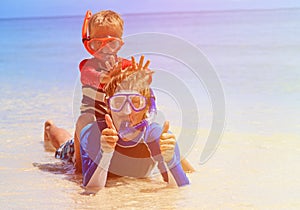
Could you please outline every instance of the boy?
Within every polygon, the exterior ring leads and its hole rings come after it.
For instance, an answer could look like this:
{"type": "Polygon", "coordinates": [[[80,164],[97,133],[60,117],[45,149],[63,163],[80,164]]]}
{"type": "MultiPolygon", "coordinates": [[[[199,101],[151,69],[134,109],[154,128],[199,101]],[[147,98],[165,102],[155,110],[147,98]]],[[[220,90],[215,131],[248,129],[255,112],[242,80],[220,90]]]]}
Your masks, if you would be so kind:
{"type": "MultiPolygon", "coordinates": [[[[109,111],[111,115],[105,114],[105,120],[97,120],[85,126],[81,132],[81,142],[80,146],[82,162],[83,185],[89,190],[98,190],[104,187],[108,176],[113,175],[135,177],[148,177],[157,165],[164,181],[176,186],[184,186],[190,183],[180,164],[180,158],[179,149],[175,139],[175,135],[169,133],[169,126],[168,122],[161,126],[156,123],[146,123],[136,130],[135,126],[147,118],[147,113],[151,104],[151,91],[149,87],[151,83],[152,72],[147,67],[149,63],[143,65],[143,59],[141,59],[137,67],[133,59],[132,66],[122,70],[119,66],[113,70],[111,81],[106,85],[105,89],[109,106],[109,111]],[[121,137],[119,134],[125,129],[131,130],[121,137]]],[[[51,124],[48,131],[49,139],[65,135],[67,131],[63,129],[59,129],[53,124],[51,124]]]]}
{"type": "MultiPolygon", "coordinates": [[[[81,108],[81,114],[77,120],[74,138],[75,154],[75,167],[77,172],[81,172],[80,144],[79,137],[80,130],[86,125],[98,119],[104,119],[104,117],[107,112],[107,106],[104,100],[105,94],[103,88],[110,80],[110,71],[113,67],[116,61],[121,62],[123,68],[131,64],[128,60],[117,58],[117,54],[123,44],[122,38],[123,30],[123,21],[119,14],[110,10],[104,10],[92,15],[91,11],[87,11],[83,25],[82,32],[82,40],[86,49],[94,58],[83,60],[80,64],[82,91],[83,94],[81,108]]],[[[56,156],[60,159],[59,155],[56,156]]]]}
{"type": "MultiPolygon", "coordinates": [[[[125,59],[118,58],[117,53],[123,45],[122,37],[123,31],[123,21],[119,14],[109,10],[105,10],[92,15],[91,11],[87,11],[82,29],[82,40],[86,49],[94,58],[84,60],[80,63],[80,67],[83,97],[81,107],[81,114],[76,123],[74,139],[74,144],[67,140],[71,140],[71,137],[65,133],[64,138],[58,137],[48,137],[49,129],[55,127],[51,121],[47,121],[45,124],[45,142],[49,142],[49,139],[52,139],[50,144],[54,145],[57,150],[56,155],[55,153],[56,158],[65,159],[75,162],[75,168],[76,172],[80,173],[82,169],[81,165],[80,146],[80,140],[79,138],[81,129],[95,120],[105,119],[104,117],[107,112],[107,105],[104,99],[105,97],[105,93],[103,89],[110,80],[110,70],[115,66],[115,60],[124,69],[131,65],[131,62],[125,59]],[[69,145],[61,145],[64,142],[69,145]],[[58,148],[57,145],[61,146],[63,146],[58,148]],[[75,156],[72,155],[75,151],[75,156]]],[[[192,168],[184,158],[183,160],[185,170],[193,171],[192,168]]]]}
{"type": "Polygon", "coordinates": [[[150,90],[151,78],[153,72],[147,69],[147,64],[143,67],[141,60],[137,68],[135,68],[134,61],[132,66],[128,67],[126,71],[114,70],[112,80],[105,86],[111,117],[107,114],[104,121],[97,121],[90,124],[83,128],[81,134],[81,152],[83,167],[83,185],[89,189],[100,189],[104,187],[108,176],[112,173],[116,175],[142,178],[147,177],[151,174],[155,166],[157,166],[162,176],[164,181],[177,186],[183,186],[189,184],[189,180],[181,167],[179,149],[175,139],[175,135],[168,132],[170,123],[166,122],[162,127],[156,123],[145,124],[139,129],[134,129],[134,125],[139,123],[146,118],[150,105],[151,95],[150,90]],[[124,129],[130,129],[129,133],[122,137],[118,135],[124,129]],[[123,126],[128,124],[128,128],[123,126]]]}

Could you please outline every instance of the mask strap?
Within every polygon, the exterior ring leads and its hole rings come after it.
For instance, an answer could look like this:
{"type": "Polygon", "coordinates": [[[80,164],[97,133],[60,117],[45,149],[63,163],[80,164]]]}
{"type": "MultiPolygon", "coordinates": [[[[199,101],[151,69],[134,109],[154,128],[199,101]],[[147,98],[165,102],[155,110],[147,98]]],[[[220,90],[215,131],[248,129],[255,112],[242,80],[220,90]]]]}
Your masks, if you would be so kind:
{"type": "Polygon", "coordinates": [[[155,113],[156,116],[157,110],[155,99],[156,101],[156,99],[153,91],[150,87],[150,102],[149,113],[153,113],[151,112],[155,113]]]}

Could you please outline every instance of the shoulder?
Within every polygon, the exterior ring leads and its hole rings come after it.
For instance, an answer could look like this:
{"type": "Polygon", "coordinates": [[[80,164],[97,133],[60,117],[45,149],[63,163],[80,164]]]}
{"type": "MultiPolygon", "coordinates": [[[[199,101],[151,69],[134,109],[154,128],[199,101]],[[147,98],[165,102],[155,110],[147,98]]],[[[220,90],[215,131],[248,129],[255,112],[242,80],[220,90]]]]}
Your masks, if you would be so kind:
{"type": "Polygon", "coordinates": [[[102,130],[106,127],[106,126],[105,122],[97,121],[94,122],[87,125],[81,130],[80,137],[80,145],[82,153],[83,151],[88,154],[93,154],[92,156],[96,157],[100,148],[100,143],[99,138],[100,140],[102,130]]]}
{"type": "Polygon", "coordinates": [[[92,67],[97,68],[97,60],[94,58],[86,58],[88,59],[83,59],[79,64],[79,69],[81,72],[84,68],[88,67],[92,67]]]}
{"type": "Polygon", "coordinates": [[[157,123],[154,122],[147,126],[146,131],[145,139],[147,142],[158,141],[159,141],[160,136],[162,131],[162,126],[157,123]]]}
{"type": "MultiPolygon", "coordinates": [[[[98,120],[100,121],[96,121],[85,126],[81,131],[80,135],[82,140],[85,139],[87,143],[88,141],[88,139],[94,139],[98,139],[101,134],[102,130],[106,128],[107,127],[105,121],[101,120],[102,121],[98,120]]],[[[92,140],[89,140],[90,141],[92,140]]]]}

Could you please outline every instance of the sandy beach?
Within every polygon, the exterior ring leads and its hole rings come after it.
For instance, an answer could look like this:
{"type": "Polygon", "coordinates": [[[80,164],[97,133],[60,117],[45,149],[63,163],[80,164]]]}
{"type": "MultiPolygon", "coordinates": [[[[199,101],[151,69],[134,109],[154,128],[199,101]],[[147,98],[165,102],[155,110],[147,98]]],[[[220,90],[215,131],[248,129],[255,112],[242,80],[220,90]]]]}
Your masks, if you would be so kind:
{"type": "MultiPolygon", "coordinates": [[[[125,36],[148,31],[172,34],[186,40],[199,48],[209,59],[222,84],[226,105],[226,121],[222,136],[215,152],[206,163],[200,165],[200,157],[210,132],[213,113],[210,98],[203,84],[198,84],[190,74],[185,72],[188,68],[165,56],[148,54],[152,61],[152,68],[162,69],[180,78],[194,97],[199,117],[199,129],[191,131],[198,133],[191,150],[185,155],[197,171],[189,175],[192,185],[179,189],[167,188],[159,176],[143,179],[122,178],[108,182],[108,187],[95,195],[85,195],[81,185],[81,176],[73,174],[72,167],[54,159],[53,153],[45,152],[43,146],[43,122],[50,118],[59,126],[65,128],[72,133],[78,110],[78,66],[79,61],[86,56],[80,42],[81,17],[17,20],[1,20],[0,25],[3,29],[0,54],[0,118],[1,145],[0,150],[0,205],[2,209],[132,209],[300,209],[300,203],[300,144],[299,99],[300,83],[298,51],[300,43],[299,10],[276,10],[272,11],[254,11],[199,13],[176,14],[128,15],[124,17],[126,24],[125,36]],[[21,46],[12,41],[4,41],[9,33],[14,40],[18,39],[21,46]],[[46,25],[39,28],[35,25],[46,25]],[[21,30],[22,36],[17,36],[21,30]]],[[[168,99],[160,99],[160,109],[171,122],[171,127],[178,135],[186,125],[181,125],[180,116],[195,116],[195,110],[182,111],[175,100],[168,105],[168,99]]],[[[161,92],[158,97],[164,96],[161,92]]]]}

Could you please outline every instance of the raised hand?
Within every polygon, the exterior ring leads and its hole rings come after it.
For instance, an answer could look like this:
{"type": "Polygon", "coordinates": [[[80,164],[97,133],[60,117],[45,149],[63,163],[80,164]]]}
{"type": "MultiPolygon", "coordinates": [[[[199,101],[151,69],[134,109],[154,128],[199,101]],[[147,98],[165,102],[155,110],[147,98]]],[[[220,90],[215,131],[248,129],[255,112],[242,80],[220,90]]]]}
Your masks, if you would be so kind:
{"type": "Polygon", "coordinates": [[[105,117],[106,122],[107,126],[108,127],[103,130],[102,129],[101,139],[100,137],[101,145],[101,149],[105,152],[109,153],[114,151],[116,144],[116,143],[118,140],[118,134],[116,129],[115,126],[114,126],[111,118],[110,115],[106,114],[105,117]]]}
{"type": "Polygon", "coordinates": [[[148,59],[143,67],[144,57],[144,56],[143,54],[140,58],[139,63],[138,65],[135,61],[135,58],[133,56],[131,57],[132,67],[133,70],[143,70],[141,69],[145,70],[149,68],[148,67],[150,63],[150,62],[148,59]]]}
{"type": "Polygon", "coordinates": [[[165,162],[167,162],[171,161],[174,155],[175,146],[176,144],[175,135],[173,134],[168,133],[169,127],[169,121],[166,121],[163,126],[163,129],[160,138],[160,149],[165,162]]]}
{"type": "Polygon", "coordinates": [[[116,67],[121,60],[120,57],[117,61],[113,55],[112,55],[110,56],[108,61],[105,61],[105,63],[107,71],[110,71],[116,67]]]}
{"type": "Polygon", "coordinates": [[[117,69],[119,65],[121,69],[121,65],[118,64],[121,64],[120,59],[119,59],[116,61],[114,56],[112,55],[110,56],[108,61],[105,61],[105,65],[107,70],[107,72],[102,72],[100,75],[100,83],[102,84],[106,84],[111,80],[111,76],[110,72],[114,70],[116,67],[117,69]]]}
{"type": "Polygon", "coordinates": [[[134,57],[132,55],[131,60],[131,65],[126,68],[123,69],[122,66],[122,60],[117,60],[119,61],[112,66],[107,62],[106,65],[108,69],[111,69],[109,73],[109,75],[111,78],[115,76],[116,75],[120,74],[120,72],[124,71],[138,71],[142,70],[147,74],[152,75],[153,71],[152,71],[148,68],[151,61],[147,60],[144,66],[143,62],[144,64],[144,57],[143,55],[140,57],[139,64],[137,64],[134,57]]]}

